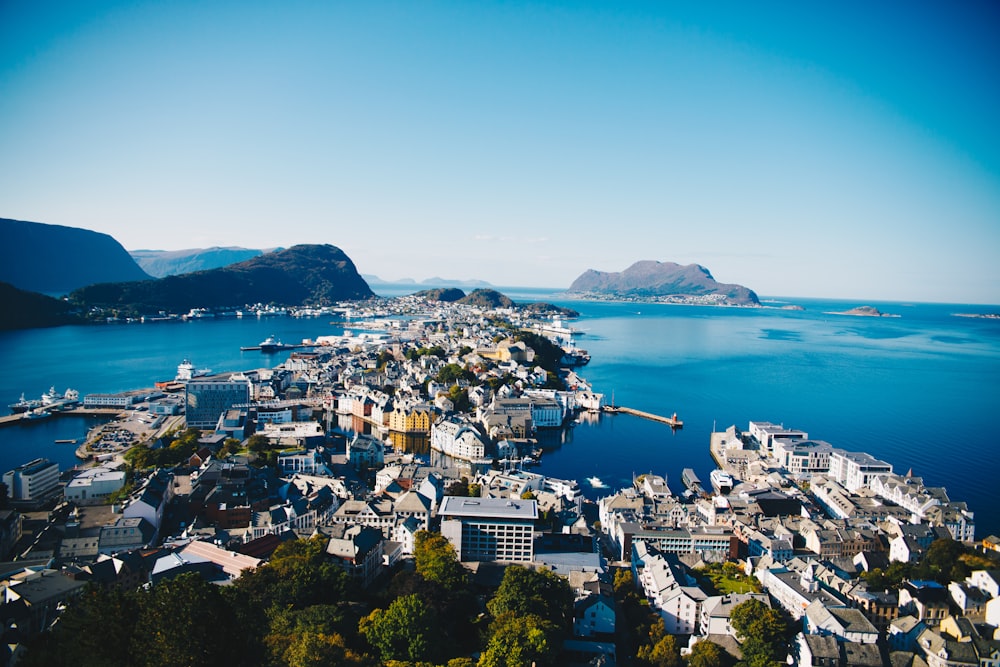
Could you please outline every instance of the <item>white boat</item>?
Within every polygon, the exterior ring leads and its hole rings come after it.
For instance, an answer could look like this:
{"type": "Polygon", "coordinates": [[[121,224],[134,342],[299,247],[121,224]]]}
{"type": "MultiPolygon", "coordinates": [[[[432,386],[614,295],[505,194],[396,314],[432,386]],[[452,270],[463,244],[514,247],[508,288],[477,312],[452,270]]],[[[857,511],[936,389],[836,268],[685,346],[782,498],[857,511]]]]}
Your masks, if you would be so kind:
{"type": "Polygon", "coordinates": [[[587,478],[588,483],[594,488],[607,488],[607,485],[597,476],[587,478]]]}
{"type": "Polygon", "coordinates": [[[179,381],[187,381],[197,377],[205,376],[211,374],[211,369],[196,369],[193,363],[191,363],[188,359],[184,359],[181,364],[178,365],[175,379],[179,381]]]}
{"type": "Polygon", "coordinates": [[[715,469],[710,474],[710,480],[714,488],[721,494],[727,494],[732,491],[734,484],[733,476],[721,469],[715,469]]]}

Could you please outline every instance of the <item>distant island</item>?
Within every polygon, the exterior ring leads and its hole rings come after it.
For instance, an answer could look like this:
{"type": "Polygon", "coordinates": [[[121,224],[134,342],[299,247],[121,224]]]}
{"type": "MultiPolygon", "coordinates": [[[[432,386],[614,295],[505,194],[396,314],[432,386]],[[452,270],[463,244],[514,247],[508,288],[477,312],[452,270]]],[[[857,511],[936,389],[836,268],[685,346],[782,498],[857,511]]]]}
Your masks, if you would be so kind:
{"type": "Polygon", "coordinates": [[[831,311],[826,314],[830,314],[863,317],[900,317],[898,314],[889,314],[880,312],[877,308],[870,306],[859,306],[845,311],[831,311]]]}
{"type": "Polygon", "coordinates": [[[718,283],[707,268],[697,264],[681,265],[672,262],[646,261],[637,262],[621,272],[605,272],[589,269],[576,279],[569,288],[568,295],[580,298],[585,298],[707,305],[760,306],[760,301],[755,292],[741,285],[718,283]]]}
{"type": "Polygon", "coordinates": [[[225,267],[283,248],[267,249],[251,249],[239,247],[212,247],[168,251],[143,249],[129,251],[129,253],[142,269],[152,276],[157,278],[225,267]]]}
{"type": "Polygon", "coordinates": [[[953,316],[958,317],[970,318],[979,319],[983,319],[1000,320],[1000,313],[954,313],[953,316]]]}

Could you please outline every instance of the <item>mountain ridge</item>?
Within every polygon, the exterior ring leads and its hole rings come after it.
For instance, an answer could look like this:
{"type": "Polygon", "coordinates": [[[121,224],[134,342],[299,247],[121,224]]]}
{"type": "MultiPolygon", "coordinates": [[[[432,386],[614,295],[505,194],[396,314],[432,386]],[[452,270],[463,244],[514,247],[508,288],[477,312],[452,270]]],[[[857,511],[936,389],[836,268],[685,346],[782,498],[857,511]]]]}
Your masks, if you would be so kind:
{"type": "Polygon", "coordinates": [[[0,218],[0,237],[5,241],[0,246],[0,280],[22,290],[50,295],[64,295],[78,288],[95,283],[148,280],[152,277],[142,270],[121,244],[110,235],[80,228],[4,218],[0,218]]]}
{"type": "Polygon", "coordinates": [[[620,272],[605,272],[589,269],[574,280],[567,291],[571,293],[588,294],[617,298],[681,299],[699,297],[734,305],[759,305],[759,299],[753,291],[741,285],[718,283],[707,268],[698,264],[681,265],[673,262],[663,262],[652,260],[640,260],[620,272]]]}

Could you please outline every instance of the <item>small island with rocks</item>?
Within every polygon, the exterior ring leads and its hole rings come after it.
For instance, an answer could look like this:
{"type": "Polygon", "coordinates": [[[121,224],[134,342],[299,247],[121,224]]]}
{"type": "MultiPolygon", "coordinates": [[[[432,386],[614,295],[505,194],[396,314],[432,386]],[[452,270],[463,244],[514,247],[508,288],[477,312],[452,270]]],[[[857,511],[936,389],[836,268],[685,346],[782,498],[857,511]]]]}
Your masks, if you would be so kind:
{"type": "Polygon", "coordinates": [[[831,314],[864,317],[900,317],[896,314],[883,313],[873,306],[859,306],[845,311],[832,311],[827,314],[831,314]]]}

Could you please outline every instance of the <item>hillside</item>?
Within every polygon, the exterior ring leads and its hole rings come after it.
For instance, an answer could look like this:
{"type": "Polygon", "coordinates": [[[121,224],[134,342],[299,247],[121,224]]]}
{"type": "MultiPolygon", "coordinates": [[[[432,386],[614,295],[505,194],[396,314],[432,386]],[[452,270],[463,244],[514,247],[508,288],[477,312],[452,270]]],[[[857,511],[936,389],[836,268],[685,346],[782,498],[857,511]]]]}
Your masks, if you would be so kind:
{"type": "Polygon", "coordinates": [[[237,247],[213,247],[203,249],[199,248],[168,251],[162,250],[133,250],[128,252],[131,256],[145,272],[156,278],[224,267],[266,254],[270,250],[252,249],[237,247]]]}
{"type": "Polygon", "coordinates": [[[489,289],[476,289],[467,295],[457,300],[457,303],[492,309],[499,308],[511,308],[516,305],[509,297],[495,290],[489,289]]]}
{"type": "Polygon", "coordinates": [[[71,307],[67,302],[38,293],[21,290],[8,283],[0,282],[0,303],[4,304],[0,312],[0,330],[8,330],[55,326],[80,322],[79,318],[71,312],[71,307]]]}
{"type": "Polygon", "coordinates": [[[106,234],[78,228],[0,218],[0,238],[4,239],[0,247],[0,280],[24,290],[52,295],[62,295],[84,286],[104,282],[139,281],[150,278],[115,239],[106,234]]]}
{"type": "Polygon", "coordinates": [[[622,272],[602,272],[591,269],[585,272],[572,283],[568,291],[572,293],[579,293],[618,298],[624,298],[713,297],[720,302],[733,305],[759,305],[759,299],[753,291],[741,285],[718,283],[712,276],[708,269],[697,264],[681,265],[671,262],[639,261],[622,272]]]}
{"type": "Polygon", "coordinates": [[[416,292],[413,296],[431,301],[452,302],[459,301],[466,297],[465,291],[457,288],[435,288],[416,292]]]}
{"type": "Polygon", "coordinates": [[[258,303],[272,303],[290,306],[330,304],[342,300],[366,299],[375,296],[345,253],[333,245],[299,245],[288,249],[263,255],[226,267],[145,281],[94,285],[73,292],[70,299],[81,306],[118,309],[135,314],[155,313],[162,310],[175,313],[197,308],[216,309],[258,303]]]}

